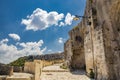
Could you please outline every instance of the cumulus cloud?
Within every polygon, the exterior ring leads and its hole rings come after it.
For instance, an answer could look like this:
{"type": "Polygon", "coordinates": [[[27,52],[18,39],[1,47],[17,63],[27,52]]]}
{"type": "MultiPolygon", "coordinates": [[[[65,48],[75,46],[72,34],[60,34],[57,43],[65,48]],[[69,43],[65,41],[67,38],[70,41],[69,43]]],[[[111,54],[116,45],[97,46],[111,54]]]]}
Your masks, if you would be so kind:
{"type": "Polygon", "coordinates": [[[46,46],[45,48],[41,48],[44,42],[42,41],[44,40],[41,40],[37,42],[29,42],[23,43],[25,42],[20,43],[17,43],[17,45],[11,45],[13,44],[8,45],[8,39],[4,39],[0,41],[0,62],[4,63],[8,63],[18,58],[23,56],[34,55],[38,55],[43,54],[46,49],[46,46]]]}
{"type": "Polygon", "coordinates": [[[14,33],[7,34],[10,35],[8,36],[17,41],[21,40],[20,39],[20,36],[19,35],[14,33]]]}
{"type": "Polygon", "coordinates": [[[65,25],[71,25],[73,20],[74,16],[69,13],[68,12],[65,18],[65,25]]]}
{"type": "Polygon", "coordinates": [[[63,38],[60,37],[58,40],[58,42],[62,44],[64,42],[63,38]]]}
{"type": "Polygon", "coordinates": [[[48,52],[52,52],[51,48],[50,50],[49,48],[48,52]]]}
{"type": "Polygon", "coordinates": [[[60,22],[60,25],[58,26],[65,26],[65,23],[64,22],[60,22]]]}
{"type": "Polygon", "coordinates": [[[9,40],[7,38],[2,40],[1,39],[0,44],[4,43],[7,43],[9,40]]]}
{"type": "Polygon", "coordinates": [[[39,8],[35,9],[37,10],[34,10],[32,15],[27,17],[27,19],[22,19],[22,22],[21,23],[25,25],[26,25],[26,30],[35,30],[33,31],[39,30],[43,30],[51,26],[52,25],[58,25],[58,21],[59,23],[60,19],[61,21],[64,16],[64,14],[62,13],[60,14],[54,11],[50,12],[48,12],[39,8]]]}
{"type": "Polygon", "coordinates": [[[26,19],[22,19],[21,24],[24,24],[26,26],[26,30],[31,30],[35,31],[39,30],[43,30],[51,26],[60,26],[71,25],[72,23],[73,16],[69,13],[67,13],[66,18],[63,13],[61,13],[59,14],[58,12],[54,11],[48,12],[39,8],[37,8],[37,9],[33,11],[33,12],[29,17],[28,15],[26,19]],[[63,20],[64,22],[62,22],[63,20]],[[64,20],[65,18],[65,21],[64,20]]]}

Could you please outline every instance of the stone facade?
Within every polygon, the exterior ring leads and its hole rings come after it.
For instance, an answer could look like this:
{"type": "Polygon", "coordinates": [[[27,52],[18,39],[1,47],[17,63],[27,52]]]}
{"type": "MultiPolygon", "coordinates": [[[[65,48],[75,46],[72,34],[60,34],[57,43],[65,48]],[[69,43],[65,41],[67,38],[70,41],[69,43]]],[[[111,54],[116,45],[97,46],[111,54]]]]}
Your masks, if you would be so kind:
{"type": "MultiPolygon", "coordinates": [[[[120,0],[87,0],[85,12],[84,16],[86,16],[90,18],[85,18],[81,21],[80,25],[81,24],[79,28],[84,31],[82,32],[85,34],[79,33],[82,31],[75,30],[73,34],[72,32],[70,37],[73,41],[76,48],[82,44],[85,47],[83,48],[79,48],[79,49],[83,50],[83,54],[86,55],[81,57],[79,56],[74,56],[74,50],[72,57],[75,57],[71,59],[71,65],[73,65],[77,64],[81,62],[81,59],[77,60],[77,58],[85,58],[86,70],[87,73],[90,74],[90,69],[94,69],[93,70],[95,74],[95,78],[98,80],[119,80],[120,72],[120,0]],[[74,38],[76,34],[79,35],[83,35],[83,42],[80,43],[80,44],[73,40],[76,38],[74,38]]],[[[75,52],[77,52],[82,53],[82,52],[75,50],[75,52]]]]}

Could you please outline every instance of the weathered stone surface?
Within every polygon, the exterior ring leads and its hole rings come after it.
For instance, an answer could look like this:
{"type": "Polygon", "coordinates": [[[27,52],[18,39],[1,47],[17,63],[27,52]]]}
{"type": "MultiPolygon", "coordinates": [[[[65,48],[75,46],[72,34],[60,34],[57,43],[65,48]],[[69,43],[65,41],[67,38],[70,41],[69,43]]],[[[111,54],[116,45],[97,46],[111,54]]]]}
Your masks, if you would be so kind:
{"type": "MultiPolygon", "coordinates": [[[[85,36],[85,40],[87,41],[89,40],[89,42],[86,42],[85,45],[85,51],[86,53],[89,48],[88,47],[91,43],[91,54],[87,53],[84,54],[89,55],[87,58],[86,59],[86,64],[87,72],[89,72],[88,70],[89,68],[93,68],[95,73],[96,73],[96,78],[99,80],[119,80],[120,72],[120,62],[119,64],[120,58],[120,50],[119,52],[120,44],[120,34],[119,30],[120,18],[120,1],[118,0],[114,1],[114,0],[105,1],[107,0],[97,0],[95,1],[93,0],[93,3],[91,3],[88,0],[85,15],[86,16],[90,15],[92,14],[91,18],[91,22],[92,22],[91,26],[89,26],[90,30],[89,29],[90,34],[88,34],[85,36]],[[90,36],[90,40],[88,39],[86,39],[90,36]],[[93,60],[88,59],[90,58],[89,56],[91,56],[91,59],[93,60]],[[92,61],[94,63],[91,63],[91,61],[92,61]],[[91,5],[90,7],[90,3],[91,5]],[[91,9],[89,8],[91,7],[91,9]]],[[[87,25],[86,28],[88,28],[87,25]]]]}
{"type": "Polygon", "coordinates": [[[70,39],[66,42],[64,46],[65,60],[68,66],[73,69],[81,69],[85,68],[85,61],[84,46],[84,41],[83,37],[84,37],[83,31],[83,27],[81,25],[84,23],[81,23],[79,24],[75,27],[69,32],[70,39]]]}
{"type": "MultiPolygon", "coordinates": [[[[84,16],[87,16],[91,18],[84,18],[80,24],[82,24],[80,28],[84,32],[83,36],[84,35],[83,39],[84,41],[84,48],[78,48],[84,50],[85,58],[86,70],[89,75],[90,73],[90,69],[93,69],[95,74],[95,78],[98,80],[119,80],[120,72],[120,0],[87,0],[85,12],[84,16]],[[90,24],[88,26],[88,23],[92,23],[90,24]]],[[[80,57],[72,55],[72,57],[76,57],[73,59],[71,59],[71,65],[76,64],[77,62],[77,61],[81,62],[80,59],[78,60],[75,59],[80,58],[82,57],[78,56],[80,57]]],[[[81,44],[75,44],[75,48],[76,47],[81,44]]],[[[78,31],[77,29],[73,32],[77,32],[78,31]]],[[[77,33],[79,36],[82,33],[77,33]]],[[[72,35],[71,38],[75,37],[72,35]]],[[[76,33],[73,33],[75,36],[76,34],[76,33]]],[[[79,50],[78,52],[80,52],[79,50]]]]}

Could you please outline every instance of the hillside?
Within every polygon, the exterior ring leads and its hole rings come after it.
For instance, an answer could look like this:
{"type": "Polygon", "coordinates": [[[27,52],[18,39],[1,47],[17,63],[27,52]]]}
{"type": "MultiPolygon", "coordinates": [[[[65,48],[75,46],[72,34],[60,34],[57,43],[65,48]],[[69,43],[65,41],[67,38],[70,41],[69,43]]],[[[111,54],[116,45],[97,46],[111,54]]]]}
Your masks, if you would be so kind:
{"type": "Polygon", "coordinates": [[[60,60],[64,58],[64,57],[63,53],[54,53],[52,54],[39,55],[31,55],[23,57],[21,57],[14,61],[9,64],[9,65],[14,66],[24,66],[25,61],[33,61],[35,59],[40,60],[44,60],[48,61],[53,60],[60,60]]]}

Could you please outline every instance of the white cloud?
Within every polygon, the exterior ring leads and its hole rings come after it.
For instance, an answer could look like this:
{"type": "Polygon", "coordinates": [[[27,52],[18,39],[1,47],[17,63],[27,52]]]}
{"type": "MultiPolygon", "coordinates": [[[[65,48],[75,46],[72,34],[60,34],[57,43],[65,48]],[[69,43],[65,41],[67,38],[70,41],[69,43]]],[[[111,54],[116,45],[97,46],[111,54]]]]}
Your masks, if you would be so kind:
{"type": "Polygon", "coordinates": [[[8,44],[7,42],[9,41],[6,39],[4,39],[0,41],[0,62],[4,63],[8,63],[20,57],[30,55],[38,55],[43,54],[46,49],[46,47],[42,49],[41,48],[44,42],[42,41],[44,40],[41,40],[37,42],[29,42],[23,43],[25,42],[21,43],[17,43],[17,45],[11,45],[13,44],[9,45],[8,44]]]}
{"type": "Polygon", "coordinates": [[[51,48],[50,50],[49,48],[48,52],[52,52],[51,48]]]}
{"type": "Polygon", "coordinates": [[[67,25],[71,25],[73,20],[74,16],[69,13],[68,12],[65,18],[65,24],[67,25]]]}
{"type": "Polygon", "coordinates": [[[4,43],[7,43],[9,40],[7,38],[2,40],[1,39],[0,44],[4,43]]]}
{"type": "Polygon", "coordinates": [[[19,35],[14,33],[10,33],[9,35],[8,33],[9,37],[10,37],[17,41],[18,41],[20,40],[20,36],[19,35]]]}
{"type": "Polygon", "coordinates": [[[58,25],[58,21],[59,23],[60,19],[61,21],[64,16],[64,14],[62,13],[60,14],[54,11],[50,12],[48,12],[39,8],[35,9],[37,10],[34,10],[32,15],[27,17],[27,19],[22,19],[22,22],[21,23],[25,25],[26,25],[26,30],[32,30],[36,31],[39,30],[43,30],[53,25],[58,25]]]}
{"type": "Polygon", "coordinates": [[[64,22],[60,22],[60,25],[58,26],[64,26],[66,24],[64,22]]]}
{"type": "Polygon", "coordinates": [[[26,26],[26,30],[31,30],[35,31],[39,30],[43,30],[51,26],[62,26],[71,25],[72,23],[73,16],[69,13],[67,13],[66,18],[63,13],[61,13],[59,14],[58,12],[54,11],[48,12],[39,8],[37,8],[37,9],[33,11],[33,13],[29,16],[27,16],[27,19],[22,19],[21,25],[22,24],[24,24],[26,26]],[[65,21],[63,22],[62,22],[64,19],[65,17],[65,21]]]}
{"type": "Polygon", "coordinates": [[[58,40],[59,43],[64,43],[63,37],[62,39],[61,36],[58,40]]]}

